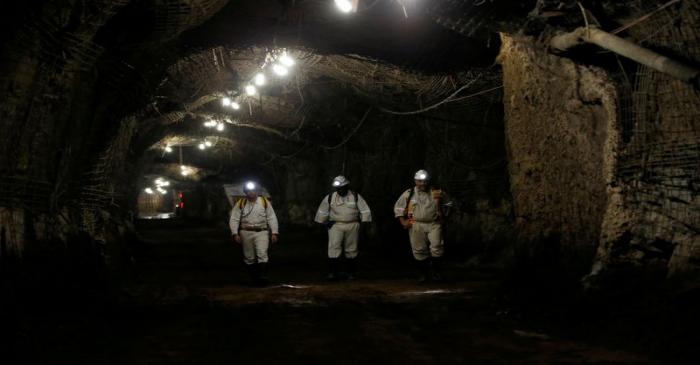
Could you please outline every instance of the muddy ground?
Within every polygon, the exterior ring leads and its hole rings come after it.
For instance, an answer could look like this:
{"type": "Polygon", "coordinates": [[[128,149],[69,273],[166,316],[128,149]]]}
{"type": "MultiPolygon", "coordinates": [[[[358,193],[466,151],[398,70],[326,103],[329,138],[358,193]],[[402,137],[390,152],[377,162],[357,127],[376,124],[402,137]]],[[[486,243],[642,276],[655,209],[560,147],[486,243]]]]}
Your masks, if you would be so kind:
{"type": "MultiPolygon", "coordinates": [[[[271,275],[276,283],[263,289],[248,286],[239,248],[228,241],[227,231],[219,226],[150,221],[138,224],[144,243],[137,249],[131,273],[110,291],[96,291],[79,287],[41,290],[30,302],[16,299],[16,305],[5,306],[2,355],[3,364],[209,364],[263,363],[344,364],[384,363],[393,364],[615,364],[693,363],[686,356],[655,341],[652,328],[640,322],[646,314],[632,308],[618,311],[629,315],[622,318],[590,313],[578,313],[576,304],[533,300],[518,306],[526,290],[505,291],[502,273],[469,270],[455,260],[448,263],[446,283],[418,284],[406,253],[387,257],[385,249],[366,247],[363,251],[360,280],[332,284],[324,281],[325,242],[321,231],[299,231],[287,234],[271,251],[271,275]]],[[[395,248],[407,253],[408,245],[395,248]]],[[[6,282],[4,292],[11,289],[6,282]]]]}

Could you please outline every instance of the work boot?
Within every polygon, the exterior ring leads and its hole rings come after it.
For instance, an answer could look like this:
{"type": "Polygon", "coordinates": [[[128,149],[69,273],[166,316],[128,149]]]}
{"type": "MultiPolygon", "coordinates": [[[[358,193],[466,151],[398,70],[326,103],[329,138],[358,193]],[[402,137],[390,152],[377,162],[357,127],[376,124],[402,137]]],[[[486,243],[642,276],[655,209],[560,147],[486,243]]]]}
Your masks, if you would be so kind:
{"type": "Polygon", "coordinates": [[[424,283],[428,281],[430,277],[430,261],[429,259],[425,259],[423,260],[417,260],[417,264],[419,272],[418,282],[420,283],[424,283]]]}
{"type": "Polygon", "coordinates": [[[432,278],[433,281],[440,282],[444,281],[444,277],[442,274],[442,258],[440,257],[432,257],[430,260],[431,264],[432,278]]]}
{"type": "Polygon", "coordinates": [[[357,269],[357,263],[356,258],[346,258],[347,276],[347,280],[351,280],[351,281],[356,279],[357,269]]]}
{"type": "Polygon", "coordinates": [[[270,282],[267,276],[267,263],[259,263],[257,264],[258,268],[258,286],[265,286],[269,284],[270,282]]]}
{"type": "Polygon", "coordinates": [[[246,267],[247,270],[250,278],[251,285],[253,286],[257,285],[259,275],[258,270],[257,264],[247,264],[246,267]]]}
{"type": "Polygon", "coordinates": [[[338,263],[339,259],[337,258],[328,258],[328,269],[329,272],[326,280],[334,282],[339,280],[338,263]]]}

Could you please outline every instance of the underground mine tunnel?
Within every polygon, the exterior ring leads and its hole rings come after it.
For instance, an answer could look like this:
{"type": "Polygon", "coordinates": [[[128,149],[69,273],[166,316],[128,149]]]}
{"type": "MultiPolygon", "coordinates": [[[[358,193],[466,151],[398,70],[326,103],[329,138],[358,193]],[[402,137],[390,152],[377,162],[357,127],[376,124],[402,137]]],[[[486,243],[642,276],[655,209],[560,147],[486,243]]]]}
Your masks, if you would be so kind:
{"type": "Polygon", "coordinates": [[[188,364],[283,363],[316,364],[697,364],[700,351],[700,0],[256,0],[32,0],[2,9],[0,77],[0,364],[188,364]]]}

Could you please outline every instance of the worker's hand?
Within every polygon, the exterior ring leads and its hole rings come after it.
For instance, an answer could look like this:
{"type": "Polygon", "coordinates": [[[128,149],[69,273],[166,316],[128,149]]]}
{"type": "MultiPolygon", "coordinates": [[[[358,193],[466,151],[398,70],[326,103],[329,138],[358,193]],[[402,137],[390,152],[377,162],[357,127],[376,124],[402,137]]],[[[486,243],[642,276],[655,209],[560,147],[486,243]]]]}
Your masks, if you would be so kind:
{"type": "Polygon", "coordinates": [[[234,242],[241,244],[240,243],[242,242],[241,237],[239,234],[234,234],[233,237],[234,242]]]}
{"type": "Polygon", "coordinates": [[[406,217],[400,217],[399,219],[401,224],[404,228],[405,229],[410,229],[412,225],[410,220],[405,218],[406,217]]]}
{"type": "Polygon", "coordinates": [[[279,239],[279,235],[277,234],[273,234],[272,233],[271,238],[272,243],[277,243],[279,239]]]}

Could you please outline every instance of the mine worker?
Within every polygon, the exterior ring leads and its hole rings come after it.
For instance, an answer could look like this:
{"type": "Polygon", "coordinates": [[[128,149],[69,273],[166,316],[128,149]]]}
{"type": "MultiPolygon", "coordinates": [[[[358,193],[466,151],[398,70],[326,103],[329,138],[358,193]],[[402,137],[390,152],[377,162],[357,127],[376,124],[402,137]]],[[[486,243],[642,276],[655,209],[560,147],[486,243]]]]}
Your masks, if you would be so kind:
{"type": "Polygon", "coordinates": [[[348,180],[342,175],[334,178],[332,185],[335,191],[325,196],[321,202],[314,220],[328,227],[328,261],[329,269],[328,280],[335,281],[339,279],[339,264],[340,256],[344,253],[347,271],[347,279],[351,280],[355,278],[357,267],[358,244],[360,228],[360,224],[371,222],[371,211],[364,199],[358,194],[350,189],[348,180]]]}
{"type": "Polygon", "coordinates": [[[431,186],[428,172],[424,170],[418,170],[414,176],[415,186],[401,194],[394,207],[394,213],[403,227],[408,230],[413,255],[420,269],[420,282],[431,279],[438,281],[442,280],[441,265],[443,253],[443,234],[442,230],[447,206],[451,206],[451,202],[444,192],[435,186],[431,186]]]}
{"type": "Polygon", "coordinates": [[[231,213],[229,224],[234,242],[242,245],[244,260],[253,285],[264,286],[268,281],[266,274],[267,268],[269,242],[276,243],[279,237],[278,222],[271,202],[263,196],[259,196],[257,183],[253,182],[247,182],[244,187],[245,197],[240,199],[235,203],[231,213]]]}

